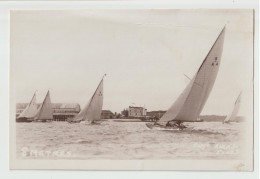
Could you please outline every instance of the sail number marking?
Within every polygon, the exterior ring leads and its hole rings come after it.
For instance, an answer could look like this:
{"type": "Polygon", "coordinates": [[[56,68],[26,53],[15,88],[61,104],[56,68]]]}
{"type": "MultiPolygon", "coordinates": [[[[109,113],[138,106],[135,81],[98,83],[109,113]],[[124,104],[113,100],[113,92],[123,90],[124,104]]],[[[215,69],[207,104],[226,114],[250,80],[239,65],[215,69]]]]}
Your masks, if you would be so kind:
{"type": "Polygon", "coordinates": [[[218,58],[216,56],[215,58],[215,62],[212,62],[212,66],[216,65],[217,67],[218,65],[218,60],[217,62],[218,58]]]}

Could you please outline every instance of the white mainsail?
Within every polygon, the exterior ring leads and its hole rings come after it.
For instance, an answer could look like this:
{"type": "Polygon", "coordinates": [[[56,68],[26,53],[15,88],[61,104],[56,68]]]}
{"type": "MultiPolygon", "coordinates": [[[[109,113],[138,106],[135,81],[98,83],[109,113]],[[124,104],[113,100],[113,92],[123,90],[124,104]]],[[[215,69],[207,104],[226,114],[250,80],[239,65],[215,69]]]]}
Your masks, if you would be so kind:
{"type": "Polygon", "coordinates": [[[87,104],[73,120],[74,122],[85,121],[91,122],[96,120],[100,120],[102,110],[103,102],[103,81],[104,75],[98,86],[92,97],[88,103],[87,104]]]}
{"type": "Polygon", "coordinates": [[[35,92],[30,102],[27,106],[19,116],[18,118],[30,118],[34,117],[37,112],[36,96],[36,92],[35,92]]]}
{"type": "Polygon", "coordinates": [[[234,105],[234,107],[231,113],[225,118],[224,122],[227,122],[234,121],[236,117],[240,107],[241,99],[241,91],[239,95],[240,96],[238,96],[234,105]]]}
{"type": "Polygon", "coordinates": [[[219,68],[220,63],[222,54],[223,46],[224,41],[225,27],[224,27],[213,45],[207,55],[196,74],[191,80],[185,89],[177,99],[175,102],[168,110],[159,121],[158,123],[163,124],[169,121],[178,121],[182,122],[197,121],[202,110],[206,102],[214,84],[219,68]]]}
{"type": "Polygon", "coordinates": [[[35,116],[34,115],[34,120],[52,120],[53,118],[53,112],[51,104],[50,94],[49,91],[48,91],[43,102],[39,108],[35,116]]]}

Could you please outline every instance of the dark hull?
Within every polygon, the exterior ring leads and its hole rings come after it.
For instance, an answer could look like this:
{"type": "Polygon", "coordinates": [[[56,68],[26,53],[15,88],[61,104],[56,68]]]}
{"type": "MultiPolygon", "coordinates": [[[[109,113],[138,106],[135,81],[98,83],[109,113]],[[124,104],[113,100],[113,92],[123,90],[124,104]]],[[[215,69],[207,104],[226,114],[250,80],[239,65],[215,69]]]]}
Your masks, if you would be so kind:
{"type": "Polygon", "coordinates": [[[27,122],[25,123],[33,122],[27,118],[18,118],[17,117],[16,122],[27,122]]]}
{"type": "Polygon", "coordinates": [[[72,124],[75,123],[80,123],[88,125],[99,125],[104,121],[100,120],[92,121],[93,122],[85,121],[74,121],[70,119],[69,119],[66,121],[72,124]]]}
{"type": "Polygon", "coordinates": [[[168,126],[170,125],[166,126],[168,125],[162,125],[155,123],[146,123],[146,125],[149,129],[164,130],[183,130],[188,127],[185,126],[183,125],[174,125],[168,126]]]}
{"type": "Polygon", "coordinates": [[[104,121],[98,120],[100,121],[92,121],[92,123],[90,124],[95,125],[99,125],[104,121]]]}
{"type": "Polygon", "coordinates": [[[47,120],[44,119],[42,120],[36,120],[32,122],[45,122],[43,123],[48,122],[52,122],[52,120],[45,119],[47,120]]]}

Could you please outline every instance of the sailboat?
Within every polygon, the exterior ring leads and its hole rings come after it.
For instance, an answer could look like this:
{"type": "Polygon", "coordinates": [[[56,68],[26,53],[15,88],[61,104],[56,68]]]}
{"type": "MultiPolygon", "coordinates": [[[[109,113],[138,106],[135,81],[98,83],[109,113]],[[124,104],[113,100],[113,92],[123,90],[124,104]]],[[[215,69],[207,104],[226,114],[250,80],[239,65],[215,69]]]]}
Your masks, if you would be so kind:
{"type": "Polygon", "coordinates": [[[234,121],[235,121],[235,119],[239,110],[241,101],[241,93],[242,93],[241,91],[237,98],[235,102],[234,107],[231,113],[224,119],[223,123],[228,123],[234,121]]]}
{"type": "Polygon", "coordinates": [[[16,122],[31,122],[31,118],[33,118],[37,112],[36,96],[36,92],[35,92],[30,102],[27,106],[18,117],[16,120],[16,122]]]}
{"type": "Polygon", "coordinates": [[[154,128],[168,128],[182,130],[187,127],[182,124],[184,122],[196,122],[199,120],[199,116],[207,100],[212,89],[218,73],[223,49],[224,38],[225,32],[225,27],[224,27],[217,38],[198,70],[187,86],[174,103],[160,119],[159,121],[153,124],[151,123],[147,123],[146,126],[151,129],[154,128]]]}
{"type": "Polygon", "coordinates": [[[35,122],[49,122],[53,120],[53,112],[51,104],[50,94],[49,91],[48,91],[45,97],[43,102],[38,109],[37,113],[36,113],[32,119],[35,122]]]}
{"type": "Polygon", "coordinates": [[[96,90],[90,100],[85,107],[81,110],[79,114],[76,115],[74,119],[68,119],[68,122],[72,123],[76,123],[93,124],[98,124],[101,122],[100,117],[101,119],[101,115],[103,103],[103,79],[106,74],[102,77],[102,78],[96,90]]]}

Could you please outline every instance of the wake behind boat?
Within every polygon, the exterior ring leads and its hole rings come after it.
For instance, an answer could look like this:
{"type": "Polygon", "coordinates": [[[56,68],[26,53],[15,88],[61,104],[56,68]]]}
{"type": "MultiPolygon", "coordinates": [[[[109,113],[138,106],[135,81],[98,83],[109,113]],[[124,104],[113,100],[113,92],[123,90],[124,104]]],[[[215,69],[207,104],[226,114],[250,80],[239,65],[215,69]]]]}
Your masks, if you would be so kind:
{"type": "Polygon", "coordinates": [[[66,120],[70,123],[81,123],[89,125],[89,124],[93,125],[97,125],[101,123],[102,121],[101,119],[100,121],[102,109],[103,103],[103,79],[105,75],[104,75],[101,80],[97,88],[92,97],[86,106],[81,110],[79,114],[75,116],[75,118],[66,120]]]}
{"type": "Polygon", "coordinates": [[[224,27],[213,45],[204,60],[199,69],[195,75],[191,80],[187,86],[174,103],[167,111],[157,123],[147,123],[146,126],[151,129],[156,128],[169,129],[169,128],[182,130],[186,128],[182,123],[185,122],[197,122],[200,114],[207,100],[215,82],[219,69],[223,48],[225,29],[224,27]]]}

